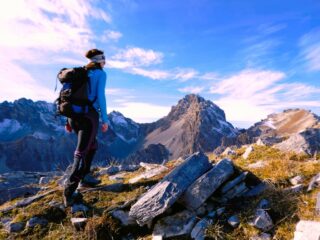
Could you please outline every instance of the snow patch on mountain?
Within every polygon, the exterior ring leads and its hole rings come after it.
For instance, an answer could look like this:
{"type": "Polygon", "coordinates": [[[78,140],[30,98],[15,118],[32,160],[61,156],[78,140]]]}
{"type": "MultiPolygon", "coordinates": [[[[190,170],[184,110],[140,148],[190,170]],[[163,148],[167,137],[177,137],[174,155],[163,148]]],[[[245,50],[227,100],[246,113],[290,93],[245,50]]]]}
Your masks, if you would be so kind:
{"type": "Polygon", "coordinates": [[[17,120],[13,119],[3,119],[2,123],[1,121],[0,124],[0,131],[1,135],[2,133],[11,134],[16,132],[23,128],[22,127],[22,126],[17,120]]]}

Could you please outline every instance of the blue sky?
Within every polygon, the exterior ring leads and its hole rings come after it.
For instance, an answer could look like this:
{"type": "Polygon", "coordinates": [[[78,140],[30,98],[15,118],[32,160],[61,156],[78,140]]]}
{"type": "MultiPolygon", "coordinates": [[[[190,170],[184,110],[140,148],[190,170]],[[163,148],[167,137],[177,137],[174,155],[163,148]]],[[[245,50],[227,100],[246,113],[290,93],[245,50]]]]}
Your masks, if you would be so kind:
{"type": "Polygon", "coordinates": [[[0,67],[1,83],[0,101],[13,100],[23,97],[39,100],[53,101],[58,93],[53,92],[55,85],[55,75],[60,68],[81,65],[87,62],[83,55],[88,49],[96,47],[105,50],[108,77],[106,91],[108,111],[117,110],[138,122],[151,122],[167,114],[172,106],[186,94],[196,93],[214,102],[224,110],[228,121],[239,127],[246,127],[264,118],[271,113],[298,107],[309,109],[320,115],[320,2],[315,0],[303,1],[294,0],[280,1],[226,1],[186,0],[182,1],[156,0],[139,0],[88,1],[83,0],[57,1],[15,1],[6,2],[0,12],[0,67]]]}

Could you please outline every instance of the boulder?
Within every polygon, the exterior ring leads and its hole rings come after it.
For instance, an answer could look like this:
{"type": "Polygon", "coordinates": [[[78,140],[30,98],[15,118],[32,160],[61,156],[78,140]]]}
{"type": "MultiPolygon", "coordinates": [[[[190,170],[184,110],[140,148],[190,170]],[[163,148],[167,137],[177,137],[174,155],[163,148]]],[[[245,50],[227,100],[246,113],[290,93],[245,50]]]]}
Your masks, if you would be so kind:
{"type": "Polygon", "coordinates": [[[308,190],[308,192],[313,190],[316,186],[320,185],[320,173],[319,173],[313,177],[310,182],[308,186],[307,192],[308,190]]]}
{"type": "Polygon", "coordinates": [[[290,191],[296,193],[302,192],[304,188],[304,185],[303,184],[299,184],[285,189],[286,191],[290,191]]]}
{"type": "Polygon", "coordinates": [[[115,218],[116,218],[120,221],[123,226],[135,225],[137,224],[135,220],[131,217],[130,217],[128,212],[121,210],[115,210],[111,212],[111,215],[115,218]]]}
{"type": "Polygon", "coordinates": [[[220,161],[210,170],[197,179],[185,192],[181,198],[181,202],[190,210],[194,210],[201,206],[224,182],[234,173],[234,170],[232,161],[228,159],[224,159],[220,161]]]}
{"type": "MultiPolygon", "coordinates": [[[[130,184],[135,183],[140,181],[144,179],[148,179],[158,175],[168,170],[168,168],[162,165],[158,165],[153,168],[148,167],[145,172],[135,177],[130,179],[129,182],[130,184]]],[[[157,164],[153,164],[151,165],[155,165],[157,164]]]]}
{"type": "Polygon", "coordinates": [[[32,228],[37,225],[44,226],[46,226],[48,224],[48,220],[44,218],[40,217],[33,217],[30,219],[29,220],[26,225],[27,228],[32,228]]]}
{"type": "Polygon", "coordinates": [[[85,226],[87,221],[87,218],[71,218],[71,222],[72,224],[75,228],[75,229],[79,231],[80,230],[84,229],[85,226]]]}
{"type": "Polygon", "coordinates": [[[293,186],[296,185],[303,183],[304,179],[304,177],[300,175],[299,175],[297,176],[296,176],[292,178],[289,180],[290,182],[293,186]]]}
{"type": "Polygon", "coordinates": [[[194,227],[191,232],[191,238],[197,240],[205,240],[205,232],[209,225],[211,225],[213,222],[213,220],[209,218],[204,218],[199,221],[198,221],[194,227]]]}
{"type": "Polygon", "coordinates": [[[231,216],[228,220],[229,225],[233,227],[233,228],[237,228],[239,226],[240,222],[240,221],[237,215],[232,215],[234,216],[231,216]]]}
{"type": "Polygon", "coordinates": [[[24,229],[26,224],[24,223],[26,222],[7,222],[4,226],[5,230],[9,233],[19,232],[23,230],[24,229]]]}
{"type": "Polygon", "coordinates": [[[247,192],[242,195],[245,197],[254,197],[259,195],[263,193],[268,187],[267,183],[263,182],[259,183],[258,185],[254,186],[247,191],[247,192]]]}
{"type": "Polygon", "coordinates": [[[41,177],[39,181],[40,186],[41,185],[48,184],[52,179],[52,177],[41,177]]]}
{"type": "Polygon", "coordinates": [[[229,181],[223,185],[221,189],[221,193],[223,194],[227,192],[234,187],[239,183],[245,179],[248,173],[249,172],[244,172],[242,173],[238,176],[232,180],[230,181],[229,181]]]}
{"type": "Polygon", "coordinates": [[[200,152],[198,152],[190,156],[181,164],[172,171],[157,184],[155,185],[140,198],[131,208],[129,214],[132,217],[136,219],[140,226],[145,224],[157,216],[164,212],[175,203],[187,188],[198,178],[206,172],[212,167],[206,155],[200,152]]]}
{"type": "Polygon", "coordinates": [[[301,222],[300,220],[296,226],[296,229],[294,233],[294,240],[319,240],[320,238],[320,222],[311,221],[307,221],[301,220],[301,222]]]}
{"type": "Polygon", "coordinates": [[[71,208],[71,213],[73,214],[77,212],[82,212],[86,213],[89,209],[88,207],[82,204],[73,204],[71,208]]]}
{"type": "Polygon", "coordinates": [[[236,155],[236,152],[229,147],[227,147],[223,152],[221,155],[226,156],[232,155],[236,155]]]}
{"type": "Polygon", "coordinates": [[[267,164],[267,162],[262,160],[260,160],[254,163],[249,164],[248,167],[248,168],[253,169],[257,169],[265,167],[267,164]]]}
{"type": "Polygon", "coordinates": [[[248,188],[247,188],[245,183],[243,182],[241,182],[241,183],[235,186],[226,193],[224,194],[222,198],[222,202],[232,199],[236,197],[239,197],[246,193],[248,190],[248,188]]]}
{"type": "Polygon", "coordinates": [[[273,222],[271,218],[268,213],[264,210],[262,209],[258,209],[257,211],[256,209],[255,219],[254,217],[253,223],[255,227],[265,232],[270,231],[274,226],[273,222]]]}
{"type": "Polygon", "coordinates": [[[251,153],[253,150],[254,152],[254,150],[253,146],[248,146],[250,147],[247,147],[243,155],[241,156],[245,159],[247,159],[251,153]]]}
{"type": "Polygon", "coordinates": [[[153,236],[161,236],[165,238],[182,236],[189,235],[190,235],[191,232],[196,222],[196,216],[191,212],[187,210],[180,212],[171,216],[165,217],[159,220],[155,225],[153,232],[153,236]]]}
{"type": "Polygon", "coordinates": [[[135,171],[141,167],[138,165],[113,165],[105,168],[100,169],[100,171],[98,173],[99,176],[106,175],[112,175],[122,171],[131,172],[135,171]]]}
{"type": "Polygon", "coordinates": [[[266,199],[262,199],[258,204],[257,209],[269,210],[271,206],[270,202],[266,199]]]}

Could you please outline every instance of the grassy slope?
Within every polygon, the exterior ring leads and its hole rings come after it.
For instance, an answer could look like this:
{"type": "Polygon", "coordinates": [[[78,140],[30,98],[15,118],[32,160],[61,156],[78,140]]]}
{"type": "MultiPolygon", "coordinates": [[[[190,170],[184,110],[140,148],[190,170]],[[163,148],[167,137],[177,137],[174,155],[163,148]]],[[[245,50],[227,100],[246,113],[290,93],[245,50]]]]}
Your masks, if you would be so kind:
{"type": "MultiPolygon", "coordinates": [[[[312,176],[320,172],[320,162],[306,162],[306,157],[288,153],[286,154],[272,148],[256,146],[254,151],[247,160],[242,159],[241,155],[245,149],[239,149],[236,156],[231,156],[234,162],[240,169],[251,171],[262,179],[266,180],[272,184],[272,188],[263,195],[253,199],[245,200],[235,208],[232,204],[228,205],[226,212],[219,221],[214,223],[207,231],[208,235],[213,239],[247,239],[259,232],[255,228],[251,227],[248,222],[253,214],[258,201],[263,198],[267,198],[271,201],[276,227],[274,233],[275,239],[292,239],[296,222],[300,219],[316,220],[320,220],[314,213],[316,193],[317,189],[309,193],[294,194],[290,193],[284,193],[283,188],[290,186],[289,181],[290,178],[300,174],[305,176],[305,185],[309,182],[312,176]],[[226,219],[233,213],[238,213],[242,222],[240,226],[234,230],[229,228],[226,223],[226,219]],[[260,169],[250,169],[248,165],[263,159],[266,163],[266,166],[260,169]]],[[[47,196],[40,200],[24,208],[13,210],[0,216],[1,217],[10,217],[17,221],[26,220],[35,215],[48,217],[50,221],[47,227],[42,228],[36,227],[13,235],[15,239],[101,239],[106,238],[105,234],[109,231],[113,234],[123,234],[132,232],[141,239],[150,239],[151,232],[147,229],[127,228],[121,228],[119,222],[111,217],[107,210],[109,207],[123,204],[127,200],[133,199],[145,192],[145,186],[152,186],[167,173],[164,173],[159,176],[133,184],[128,184],[126,190],[120,193],[115,193],[99,191],[84,193],[84,202],[91,207],[89,212],[86,217],[91,217],[86,226],[85,230],[80,232],[75,231],[70,221],[72,215],[69,208],[66,211],[66,218],[59,210],[48,207],[48,203],[53,200],[62,202],[62,191],[60,190],[47,196]]],[[[127,174],[124,179],[124,183],[128,183],[128,179],[139,174],[141,170],[136,172],[127,174]]],[[[9,236],[0,225],[0,239],[5,239],[9,236]]],[[[114,183],[106,177],[102,177],[102,184],[109,184],[114,183]]],[[[219,159],[212,154],[208,154],[210,160],[214,161],[219,159]]],[[[170,171],[174,166],[173,161],[166,164],[170,171]]],[[[51,183],[50,188],[56,187],[55,183],[51,183]]],[[[75,216],[81,217],[84,214],[79,214],[75,216]]],[[[15,200],[6,204],[11,205],[15,200]]]]}

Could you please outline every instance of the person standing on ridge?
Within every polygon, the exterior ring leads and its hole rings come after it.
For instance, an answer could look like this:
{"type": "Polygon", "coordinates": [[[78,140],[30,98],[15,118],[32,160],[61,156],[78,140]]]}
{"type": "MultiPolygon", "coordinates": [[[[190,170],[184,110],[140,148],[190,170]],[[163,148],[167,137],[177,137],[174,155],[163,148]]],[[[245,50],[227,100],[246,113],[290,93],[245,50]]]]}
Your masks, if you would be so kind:
{"type": "Polygon", "coordinates": [[[68,132],[74,131],[78,137],[76,149],[74,153],[74,159],[71,172],[66,182],[63,195],[64,204],[66,207],[72,205],[74,201],[74,194],[79,184],[83,184],[86,185],[86,183],[97,184],[100,182],[89,175],[92,160],[97,149],[97,141],[96,137],[99,123],[99,111],[102,119],[102,132],[108,131],[105,90],[107,75],[103,68],[105,64],[105,57],[103,51],[96,49],[90,49],[85,55],[90,61],[85,67],[88,73],[90,87],[88,91],[88,99],[93,102],[92,107],[88,112],[81,116],[70,118],[68,118],[65,128],[68,132]]]}

